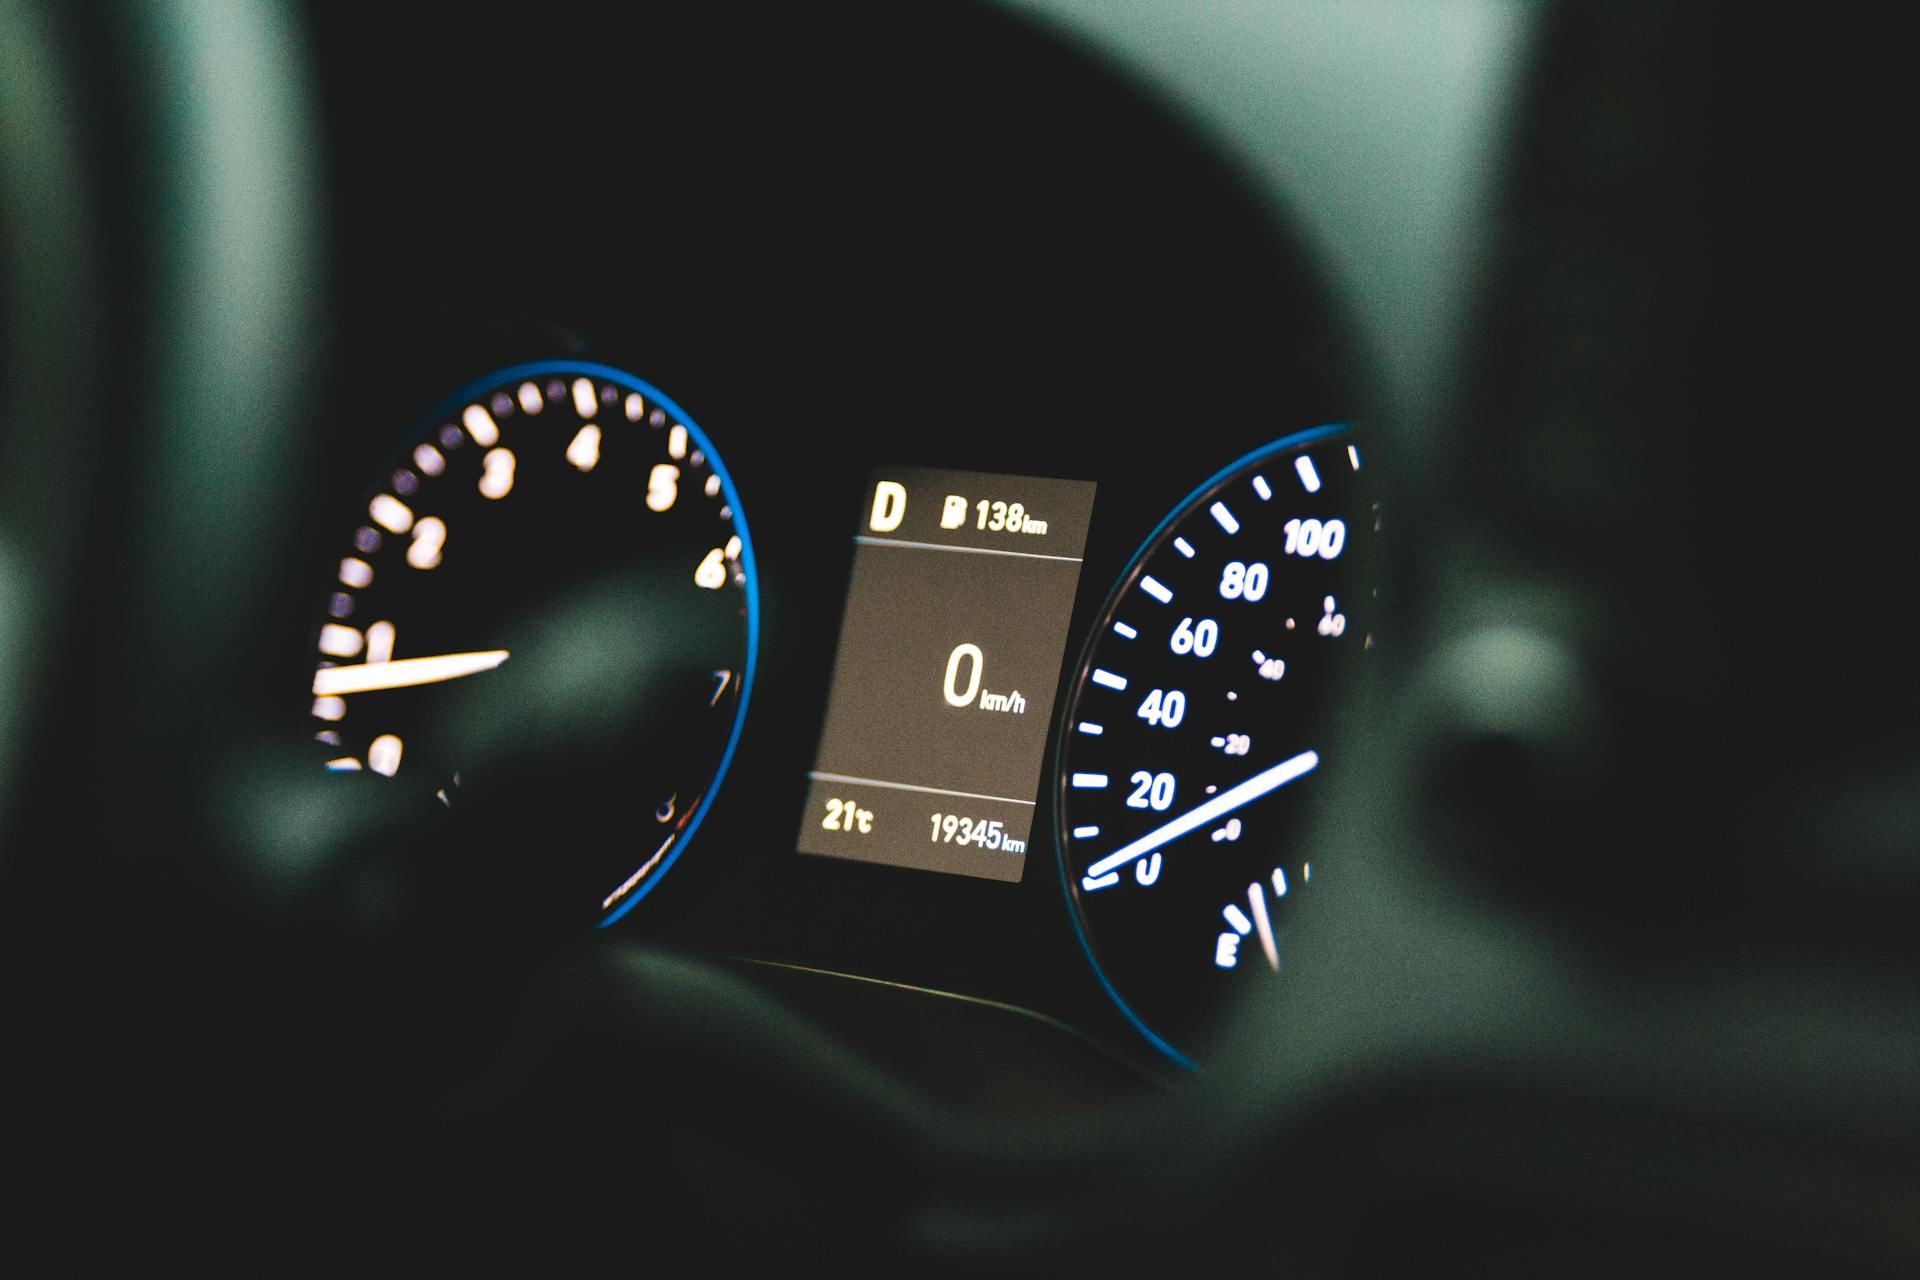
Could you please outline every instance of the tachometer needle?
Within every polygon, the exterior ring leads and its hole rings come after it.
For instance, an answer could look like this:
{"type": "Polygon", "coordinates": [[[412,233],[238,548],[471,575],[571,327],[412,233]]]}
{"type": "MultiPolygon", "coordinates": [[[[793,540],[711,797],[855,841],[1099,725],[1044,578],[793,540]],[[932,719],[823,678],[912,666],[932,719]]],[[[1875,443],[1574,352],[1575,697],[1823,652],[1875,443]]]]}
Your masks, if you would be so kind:
{"type": "Polygon", "coordinates": [[[1319,756],[1309,749],[1259,773],[1102,858],[1087,869],[1086,878],[1096,879],[1128,863],[1143,857],[1176,839],[1299,778],[1318,766],[1319,756]]]}
{"type": "Polygon", "coordinates": [[[311,691],[317,696],[350,694],[407,687],[450,680],[494,669],[508,659],[509,650],[496,650],[449,654],[327,667],[316,670],[311,691]]]}

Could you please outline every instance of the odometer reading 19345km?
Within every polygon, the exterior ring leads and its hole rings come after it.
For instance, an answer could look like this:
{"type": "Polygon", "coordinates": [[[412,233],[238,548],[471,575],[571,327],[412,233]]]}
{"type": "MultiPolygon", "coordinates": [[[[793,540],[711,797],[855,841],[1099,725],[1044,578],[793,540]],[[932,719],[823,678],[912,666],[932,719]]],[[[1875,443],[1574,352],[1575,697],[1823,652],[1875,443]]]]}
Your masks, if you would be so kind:
{"type": "Polygon", "coordinates": [[[1066,887],[1088,956],[1121,1010],[1151,1042],[1175,1059],[1212,1025],[1244,974],[1280,970],[1286,961],[1286,920],[1314,874],[1312,851],[1303,845],[1308,783],[1321,770],[1349,659],[1373,644],[1365,623],[1373,595],[1356,570],[1357,549],[1379,526],[1377,509],[1363,497],[1360,450],[1349,429],[1333,425],[1291,436],[1228,467],[1189,496],[1146,542],[1104,607],[1087,647],[1060,731],[1058,833],[1066,887]]]}

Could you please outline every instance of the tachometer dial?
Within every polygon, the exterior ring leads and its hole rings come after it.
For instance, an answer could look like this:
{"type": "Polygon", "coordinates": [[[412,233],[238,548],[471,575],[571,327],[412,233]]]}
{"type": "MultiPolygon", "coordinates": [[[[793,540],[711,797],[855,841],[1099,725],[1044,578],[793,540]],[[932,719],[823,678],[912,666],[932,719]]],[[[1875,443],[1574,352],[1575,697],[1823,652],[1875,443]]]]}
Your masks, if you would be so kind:
{"type": "Polygon", "coordinates": [[[386,777],[418,788],[423,804],[485,811],[495,831],[514,825],[485,802],[518,788],[547,811],[532,816],[527,884],[552,889],[609,923],[643,897],[673,863],[705,815],[738,740],[753,676],[758,608],[753,556],[737,493],[711,442],[679,408],[646,383],[602,365],[558,361],[509,369],[466,388],[424,421],[368,494],[336,568],[317,635],[310,715],[329,771],[386,777]]]}
{"type": "Polygon", "coordinates": [[[1360,485],[1361,454],[1348,428],[1335,426],[1302,433],[1253,454],[1209,480],[1168,517],[1136,556],[1105,606],[1086,650],[1059,739],[1058,833],[1063,873],[1081,937],[1101,979],[1128,1018],[1158,1047],[1179,1061],[1250,971],[1279,971],[1287,962],[1287,917],[1314,875],[1312,852],[1302,842],[1306,792],[1323,766],[1347,658],[1372,645],[1365,624],[1371,593],[1355,574],[1356,548],[1379,522],[1360,485]]]}

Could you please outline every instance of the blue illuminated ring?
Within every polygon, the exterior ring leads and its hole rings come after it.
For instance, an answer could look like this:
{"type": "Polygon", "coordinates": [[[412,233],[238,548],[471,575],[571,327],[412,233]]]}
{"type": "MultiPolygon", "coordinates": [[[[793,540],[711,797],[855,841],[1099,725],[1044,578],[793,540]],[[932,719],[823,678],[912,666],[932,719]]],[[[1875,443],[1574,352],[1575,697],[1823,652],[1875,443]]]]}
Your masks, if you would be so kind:
{"type": "MultiPolygon", "coordinates": [[[[1351,423],[1334,423],[1303,430],[1247,453],[1203,481],[1176,505],[1149,534],[1128,561],[1096,617],[1077,666],[1075,697],[1084,681],[1096,643],[1148,554],[1174,525],[1220,484],[1270,456],[1351,431],[1351,423]]],[[[1080,912],[1075,907],[1063,836],[1065,805],[1057,800],[1053,834],[1064,903],[1083,952],[1104,991],[1121,1014],[1149,1044],[1181,1068],[1197,1073],[1199,1066],[1150,1027],[1122,997],[1098,961],[1080,912]]],[[[1072,716],[1062,716],[1053,752],[1057,775],[1061,773],[1072,716]]]]}
{"type": "Polygon", "coordinates": [[[713,780],[679,838],[672,845],[658,869],[601,920],[598,927],[608,927],[623,917],[663,879],[692,839],[710,809],[729,770],[742,733],[756,672],[760,619],[758,579],[752,540],[733,479],[709,437],[676,403],[651,384],[628,373],[600,363],[577,360],[548,360],[509,367],[477,380],[441,402],[426,418],[439,419],[505,383],[551,375],[582,374],[610,382],[637,393],[683,425],[698,449],[704,453],[720,483],[741,546],[739,562],[744,572],[747,622],[746,657],[734,721],[713,780]]]}

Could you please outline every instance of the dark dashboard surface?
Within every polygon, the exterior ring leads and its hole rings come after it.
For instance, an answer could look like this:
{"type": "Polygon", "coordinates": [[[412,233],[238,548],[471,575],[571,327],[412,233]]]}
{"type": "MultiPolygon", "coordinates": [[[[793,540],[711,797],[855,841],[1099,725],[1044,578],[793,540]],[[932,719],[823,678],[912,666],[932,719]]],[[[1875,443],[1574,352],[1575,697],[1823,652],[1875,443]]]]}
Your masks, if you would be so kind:
{"type": "MultiPolygon", "coordinates": [[[[446,16],[359,4],[116,7],[0,2],[0,980],[10,1087],[0,1128],[0,1237],[30,1270],[749,1272],[767,1267],[1126,1274],[1231,1266],[1357,1276],[1453,1264],[1498,1274],[1909,1273],[1920,1254],[1916,1048],[1911,484],[1895,352],[1848,284],[1892,275],[1894,236],[1829,201],[1837,120],[1749,83],[1769,61],[1715,9],[1498,3],[603,5],[470,5],[446,16]],[[1069,689],[1109,591],[1158,522],[1210,475],[1283,435],[1352,422],[1389,518],[1375,556],[1380,638],[1342,698],[1307,832],[1322,866],[1283,981],[1260,985],[1179,1069],[1116,1010],[1076,935],[1054,848],[1055,737],[1017,884],[796,853],[864,505],[885,466],[1093,481],[1098,490],[1058,675],[1069,689]],[[489,373],[535,360],[604,363],[661,387],[713,439],[752,528],[761,606],[759,667],[738,750],[687,853],[631,913],[598,931],[549,908],[527,870],[627,832],[632,795],[547,806],[531,780],[465,826],[376,780],[323,777],[306,717],[318,608],[372,483],[430,406],[489,373]]],[[[576,749],[562,704],[477,768],[510,778],[576,749]]],[[[1822,103],[1853,126],[1875,108],[1836,92],[1822,103]]]]}

